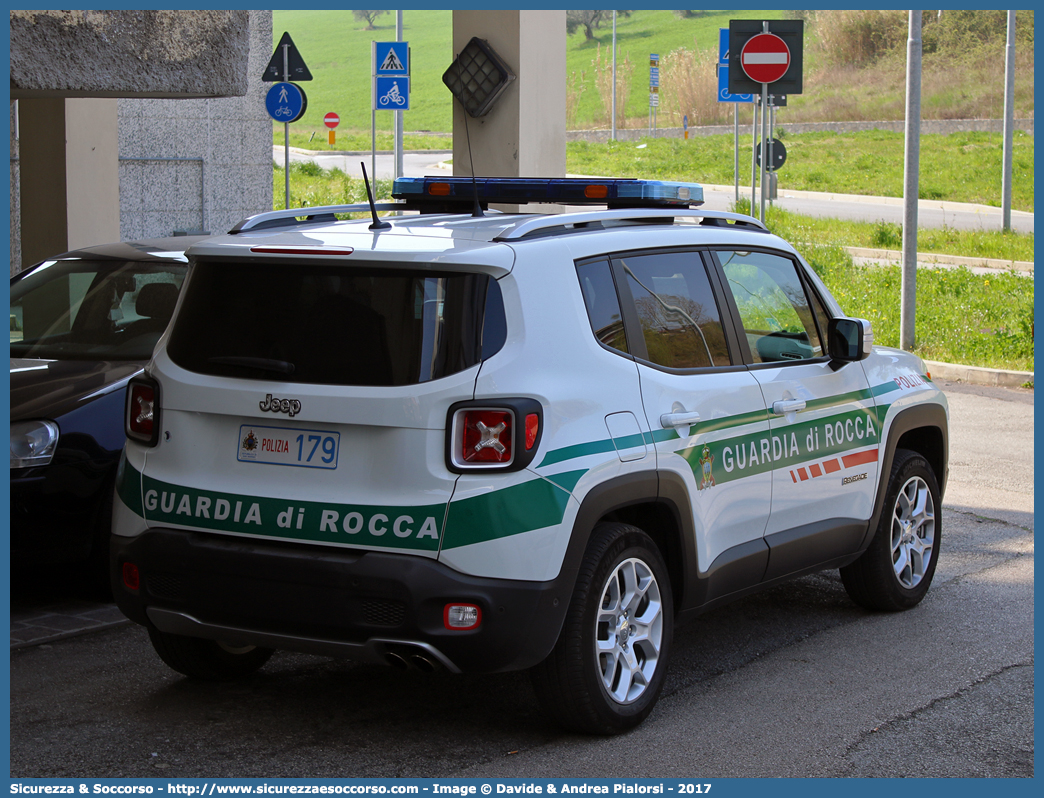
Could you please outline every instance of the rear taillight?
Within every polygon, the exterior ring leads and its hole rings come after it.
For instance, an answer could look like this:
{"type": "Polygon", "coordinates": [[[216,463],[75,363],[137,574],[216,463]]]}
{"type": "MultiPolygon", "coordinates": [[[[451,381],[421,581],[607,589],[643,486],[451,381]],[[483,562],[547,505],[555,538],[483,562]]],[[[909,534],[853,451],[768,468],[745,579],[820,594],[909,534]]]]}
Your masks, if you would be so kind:
{"type": "Polygon", "coordinates": [[[514,414],[510,410],[477,409],[463,411],[460,426],[461,441],[459,454],[462,464],[483,465],[487,464],[506,465],[510,464],[513,458],[514,414]]]}
{"type": "Polygon", "coordinates": [[[470,401],[453,404],[449,410],[447,444],[447,464],[452,472],[462,473],[478,470],[518,471],[526,467],[533,461],[540,440],[542,413],[541,404],[533,399],[497,398],[488,402],[470,401]]]}
{"type": "Polygon", "coordinates": [[[128,386],[125,421],[125,431],[128,438],[150,446],[155,446],[158,441],[159,427],[159,386],[152,380],[142,376],[131,381],[128,386]]]}

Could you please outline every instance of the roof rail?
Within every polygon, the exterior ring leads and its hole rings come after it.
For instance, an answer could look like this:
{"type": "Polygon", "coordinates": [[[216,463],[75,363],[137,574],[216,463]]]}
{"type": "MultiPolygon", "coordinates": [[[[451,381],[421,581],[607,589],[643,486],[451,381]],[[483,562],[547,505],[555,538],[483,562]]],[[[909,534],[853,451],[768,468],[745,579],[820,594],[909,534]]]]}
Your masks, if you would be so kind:
{"type": "MultiPolygon", "coordinates": [[[[370,206],[367,202],[346,205],[315,206],[262,213],[251,216],[237,223],[229,232],[231,234],[321,222],[325,223],[336,221],[336,214],[359,213],[370,214],[370,206]]],[[[405,203],[378,203],[375,208],[380,211],[392,211],[403,210],[407,207],[405,203]]]]}
{"type": "Polygon", "coordinates": [[[608,221],[621,222],[650,223],[660,220],[683,218],[700,218],[703,225],[724,226],[729,222],[758,231],[767,232],[767,227],[757,219],[739,213],[693,209],[657,209],[610,210],[540,216],[522,221],[492,240],[496,242],[506,242],[539,235],[553,235],[556,229],[566,232],[582,231],[585,227],[608,221]]]}

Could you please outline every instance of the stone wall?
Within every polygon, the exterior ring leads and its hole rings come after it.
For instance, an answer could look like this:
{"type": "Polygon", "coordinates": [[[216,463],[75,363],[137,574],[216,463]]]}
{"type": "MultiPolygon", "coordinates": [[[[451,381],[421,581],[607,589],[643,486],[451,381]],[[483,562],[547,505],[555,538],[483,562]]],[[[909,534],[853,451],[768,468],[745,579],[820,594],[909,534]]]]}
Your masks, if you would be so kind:
{"type": "Polygon", "coordinates": [[[11,10],[10,15],[10,75],[11,97],[190,97],[240,96],[247,88],[248,11],[233,10],[159,11],[143,10],[98,11],[94,10],[11,10]]]}
{"type": "Polygon", "coordinates": [[[119,99],[120,237],[124,240],[166,236],[181,232],[224,233],[243,217],[272,209],[272,123],[265,110],[264,96],[270,85],[260,79],[273,50],[271,12],[253,11],[249,15],[249,58],[245,68],[246,92],[242,97],[215,99],[119,99]]]}

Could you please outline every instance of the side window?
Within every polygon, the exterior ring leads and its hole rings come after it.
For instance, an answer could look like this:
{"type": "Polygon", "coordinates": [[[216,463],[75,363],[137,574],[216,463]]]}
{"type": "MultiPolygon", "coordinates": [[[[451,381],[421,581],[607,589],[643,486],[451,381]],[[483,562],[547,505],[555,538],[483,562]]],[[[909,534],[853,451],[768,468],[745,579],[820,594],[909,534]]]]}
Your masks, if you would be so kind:
{"type": "Polygon", "coordinates": [[[809,302],[793,261],[785,257],[761,252],[719,251],[718,255],[737,307],[755,364],[817,358],[823,355],[822,344],[809,302]]]}
{"type": "Polygon", "coordinates": [[[683,251],[621,256],[614,260],[614,265],[625,275],[634,302],[650,361],[669,368],[688,369],[731,365],[730,359],[717,307],[700,253],[683,251]]]}
{"type": "Polygon", "coordinates": [[[577,264],[577,272],[592,329],[598,340],[604,345],[625,353],[628,351],[620,307],[608,260],[599,260],[577,264]]]}

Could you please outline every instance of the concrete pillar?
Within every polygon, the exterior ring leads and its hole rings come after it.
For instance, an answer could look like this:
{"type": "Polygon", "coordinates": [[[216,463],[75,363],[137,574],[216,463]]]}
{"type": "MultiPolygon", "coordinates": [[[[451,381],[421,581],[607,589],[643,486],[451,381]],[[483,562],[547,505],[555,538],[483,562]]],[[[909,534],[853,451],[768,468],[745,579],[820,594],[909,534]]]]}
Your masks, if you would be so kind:
{"type": "Polygon", "coordinates": [[[20,196],[21,192],[20,183],[20,167],[18,145],[18,121],[17,100],[11,100],[10,105],[10,205],[11,212],[10,223],[10,259],[9,264],[11,277],[17,274],[21,269],[22,260],[20,234],[20,196]]]}
{"type": "Polygon", "coordinates": [[[454,10],[453,15],[453,54],[454,58],[473,36],[485,39],[507,64],[517,77],[484,117],[467,119],[468,131],[464,126],[465,111],[457,101],[453,103],[453,166],[455,175],[470,175],[472,161],[477,176],[561,177],[565,175],[566,41],[565,10],[454,10]],[[470,157],[468,150],[469,134],[471,146],[470,157]]]}
{"type": "Polygon", "coordinates": [[[19,165],[21,175],[32,174],[34,179],[20,181],[20,204],[22,267],[70,249],[118,241],[120,237],[117,104],[115,99],[46,99],[21,99],[18,104],[19,122],[19,165]]]}

